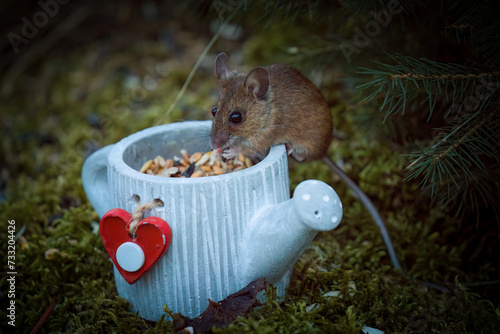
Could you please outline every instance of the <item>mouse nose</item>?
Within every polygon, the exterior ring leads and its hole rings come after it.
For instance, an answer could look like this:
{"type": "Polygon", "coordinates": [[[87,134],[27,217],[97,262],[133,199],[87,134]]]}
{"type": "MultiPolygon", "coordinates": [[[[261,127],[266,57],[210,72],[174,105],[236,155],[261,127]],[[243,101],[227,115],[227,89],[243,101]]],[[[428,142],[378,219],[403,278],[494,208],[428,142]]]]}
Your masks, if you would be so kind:
{"type": "Polygon", "coordinates": [[[212,133],[211,136],[211,145],[212,149],[224,148],[229,138],[229,136],[228,134],[220,133],[212,133]]]}

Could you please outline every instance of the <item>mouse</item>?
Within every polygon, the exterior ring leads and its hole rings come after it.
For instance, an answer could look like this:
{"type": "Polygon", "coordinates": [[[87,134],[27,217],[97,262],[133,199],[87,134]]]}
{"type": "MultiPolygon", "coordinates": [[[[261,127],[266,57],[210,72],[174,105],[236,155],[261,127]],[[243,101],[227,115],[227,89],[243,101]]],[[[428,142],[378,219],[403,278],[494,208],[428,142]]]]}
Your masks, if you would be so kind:
{"type": "Polygon", "coordinates": [[[221,88],[218,104],[212,110],[213,119],[210,137],[212,149],[220,151],[223,158],[230,159],[241,153],[256,161],[265,157],[272,145],[285,144],[288,155],[300,162],[322,159],[347,185],[365,206],[378,226],[394,267],[404,272],[399,262],[386,227],[379,213],[369,198],[349,176],[326,154],[333,138],[333,119],[328,105],[323,95],[316,85],[298,70],[289,65],[279,64],[255,67],[247,73],[238,72],[229,66],[229,57],[223,52],[217,55],[215,62],[215,73],[221,88]]]}
{"type": "Polygon", "coordinates": [[[224,52],[217,56],[215,64],[215,72],[221,87],[218,105],[212,109],[213,119],[211,135],[212,148],[216,149],[220,148],[224,158],[229,159],[241,153],[255,160],[259,160],[266,156],[271,146],[285,144],[288,154],[298,161],[308,161],[318,159],[325,155],[333,136],[333,120],[327,104],[318,88],[300,72],[289,65],[277,64],[264,67],[257,67],[246,73],[240,73],[231,69],[228,65],[228,57],[224,52]]]}

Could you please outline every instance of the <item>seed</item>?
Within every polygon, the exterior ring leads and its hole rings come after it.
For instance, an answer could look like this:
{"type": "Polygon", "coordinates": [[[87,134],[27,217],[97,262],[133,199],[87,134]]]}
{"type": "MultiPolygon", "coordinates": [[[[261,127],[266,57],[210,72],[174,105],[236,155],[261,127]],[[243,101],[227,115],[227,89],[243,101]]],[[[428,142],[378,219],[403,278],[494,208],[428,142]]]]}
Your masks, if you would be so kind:
{"type": "Polygon", "coordinates": [[[165,167],[165,161],[162,156],[159,155],[154,159],[158,161],[160,167],[165,167]]]}
{"type": "Polygon", "coordinates": [[[210,152],[209,153],[205,153],[196,163],[196,166],[201,166],[208,162],[210,160],[211,154],[209,154],[210,152]]]}
{"type": "Polygon", "coordinates": [[[218,166],[214,165],[213,168],[213,174],[216,175],[220,175],[225,173],[224,169],[218,166]]]}
{"type": "Polygon", "coordinates": [[[193,172],[194,172],[195,168],[195,164],[193,163],[182,172],[181,176],[190,177],[193,172]]]}
{"type": "Polygon", "coordinates": [[[179,172],[179,168],[177,167],[172,167],[170,168],[165,170],[164,173],[167,176],[173,175],[178,173],[179,172]]]}
{"type": "Polygon", "coordinates": [[[214,150],[204,153],[200,152],[196,152],[191,155],[188,154],[187,150],[183,149],[180,152],[181,157],[173,155],[173,158],[165,160],[161,155],[156,156],[155,158],[146,162],[141,168],[141,172],[151,175],[157,175],[167,177],[175,177],[179,178],[190,177],[198,177],[214,175],[220,175],[226,173],[237,171],[253,166],[253,161],[241,153],[237,154],[233,159],[222,159],[220,149],[214,150]]]}
{"type": "Polygon", "coordinates": [[[212,153],[210,156],[209,165],[214,165],[215,161],[218,159],[215,153],[212,153]]]}
{"type": "Polygon", "coordinates": [[[187,150],[183,149],[181,149],[180,152],[182,159],[183,160],[187,162],[189,162],[189,156],[187,152],[187,150]]]}
{"type": "Polygon", "coordinates": [[[208,173],[212,172],[212,168],[211,166],[207,166],[203,165],[205,166],[200,166],[201,170],[205,171],[204,172],[208,173]]]}
{"type": "Polygon", "coordinates": [[[190,163],[197,162],[201,159],[202,155],[202,153],[201,152],[197,152],[195,153],[191,156],[189,160],[190,160],[190,163]]]}
{"type": "Polygon", "coordinates": [[[173,166],[174,164],[174,163],[173,159],[168,159],[165,161],[165,165],[164,168],[167,169],[173,166]]]}
{"type": "Polygon", "coordinates": [[[153,164],[152,168],[153,174],[156,174],[159,168],[160,168],[160,164],[159,163],[158,158],[156,158],[153,160],[153,164]]]}
{"type": "Polygon", "coordinates": [[[248,168],[249,167],[253,166],[253,163],[251,159],[247,157],[245,159],[245,164],[248,168]]]}
{"type": "Polygon", "coordinates": [[[179,165],[181,160],[182,160],[182,158],[176,155],[174,155],[173,158],[174,166],[175,166],[179,165]]]}
{"type": "Polygon", "coordinates": [[[153,162],[153,160],[149,160],[145,163],[144,163],[140,170],[141,173],[145,173],[149,168],[153,162]]]}

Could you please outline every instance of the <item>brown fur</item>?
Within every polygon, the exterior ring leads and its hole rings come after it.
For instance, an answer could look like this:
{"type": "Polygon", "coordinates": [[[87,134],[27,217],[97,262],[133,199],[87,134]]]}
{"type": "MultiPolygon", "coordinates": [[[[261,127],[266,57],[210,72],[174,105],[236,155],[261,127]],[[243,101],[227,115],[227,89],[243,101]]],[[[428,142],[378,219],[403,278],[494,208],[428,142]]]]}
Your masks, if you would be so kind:
{"type": "Polygon", "coordinates": [[[253,157],[262,157],[271,146],[284,143],[289,147],[293,148],[292,156],[299,161],[319,159],[325,155],[332,139],[333,126],[331,113],[325,100],[318,88],[308,79],[297,70],[290,66],[278,64],[265,67],[269,74],[269,88],[264,98],[260,101],[253,95],[251,89],[245,86],[245,79],[248,74],[232,72],[228,67],[224,68],[225,63],[216,65],[220,67],[217,73],[221,87],[218,109],[213,122],[211,138],[213,147],[224,149],[231,145],[236,145],[240,147],[242,152],[253,157]],[[233,124],[229,122],[229,113],[235,110],[240,110],[244,115],[244,121],[239,124],[233,124]]]}

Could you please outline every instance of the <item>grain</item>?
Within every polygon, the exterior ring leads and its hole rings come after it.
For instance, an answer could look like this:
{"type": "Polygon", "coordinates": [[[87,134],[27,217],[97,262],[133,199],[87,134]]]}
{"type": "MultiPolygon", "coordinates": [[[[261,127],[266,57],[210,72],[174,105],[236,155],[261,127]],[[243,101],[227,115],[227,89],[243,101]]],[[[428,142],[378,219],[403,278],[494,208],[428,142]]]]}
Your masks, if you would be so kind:
{"type": "Polygon", "coordinates": [[[240,152],[235,158],[226,160],[222,158],[220,149],[203,153],[198,151],[190,155],[186,149],[179,150],[180,156],[176,155],[171,158],[165,160],[161,155],[156,156],[155,158],[147,161],[143,164],[140,170],[141,173],[165,177],[186,178],[192,177],[193,178],[215,175],[220,175],[245,169],[253,165],[252,160],[240,152]]]}

